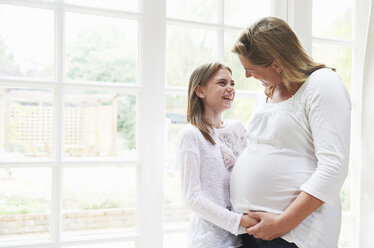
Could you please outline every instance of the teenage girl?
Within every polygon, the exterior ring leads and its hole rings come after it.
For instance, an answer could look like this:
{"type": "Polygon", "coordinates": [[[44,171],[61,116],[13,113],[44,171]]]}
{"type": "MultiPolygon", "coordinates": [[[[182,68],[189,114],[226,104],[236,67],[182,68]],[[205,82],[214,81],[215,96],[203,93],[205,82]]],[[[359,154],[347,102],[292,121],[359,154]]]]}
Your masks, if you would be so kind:
{"type": "Polygon", "coordinates": [[[178,151],[178,163],[181,175],[182,192],[187,205],[193,212],[190,221],[187,237],[188,247],[195,248],[218,248],[241,247],[242,243],[239,237],[235,235],[243,230],[239,231],[240,227],[247,227],[255,225],[257,221],[247,215],[239,214],[231,211],[229,182],[230,175],[235,163],[236,159],[246,146],[245,128],[240,121],[224,121],[221,116],[224,111],[231,108],[235,95],[234,83],[232,76],[231,69],[219,62],[202,64],[193,72],[189,80],[187,120],[189,124],[183,128],[179,134],[178,151]]]}

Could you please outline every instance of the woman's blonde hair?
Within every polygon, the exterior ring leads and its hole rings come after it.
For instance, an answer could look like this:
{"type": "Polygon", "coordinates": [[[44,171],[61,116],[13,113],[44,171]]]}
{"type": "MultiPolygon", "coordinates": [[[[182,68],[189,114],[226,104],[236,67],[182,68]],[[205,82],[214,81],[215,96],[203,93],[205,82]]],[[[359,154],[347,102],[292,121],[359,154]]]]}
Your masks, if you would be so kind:
{"type": "Polygon", "coordinates": [[[188,93],[187,123],[188,122],[197,127],[205,138],[207,140],[212,144],[215,145],[215,142],[213,138],[211,133],[212,127],[211,123],[207,120],[204,119],[204,106],[203,101],[195,92],[198,85],[204,87],[207,83],[219,69],[225,68],[231,73],[232,73],[231,69],[219,62],[209,62],[211,63],[206,63],[196,68],[191,75],[189,80],[188,93]]]}
{"type": "MultiPolygon", "coordinates": [[[[321,68],[330,68],[323,64],[317,63],[310,57],[307,54],[296,35],[288,24],[284,21],[278,18],[272,17],[266,17],[261,19],[243,31],[235,43],[232,52],[247,58],[252,64],[264,67],[264,68],[270,66],[276,58],[281,65],[282,71],[281,76],[286,87],[290,90],[294,84],[303,84],[313,72],[321,68]]],[[[271,96],[275,86],[270,86],[265,89],[265,94],[269,97],[271,96]]]]}

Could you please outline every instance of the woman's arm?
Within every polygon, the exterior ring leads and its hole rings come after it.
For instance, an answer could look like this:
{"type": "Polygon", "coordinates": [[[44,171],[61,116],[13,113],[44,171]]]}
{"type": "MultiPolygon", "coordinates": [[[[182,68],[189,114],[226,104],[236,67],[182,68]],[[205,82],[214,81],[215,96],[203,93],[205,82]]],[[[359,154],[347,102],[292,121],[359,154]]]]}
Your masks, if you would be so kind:
{"type": "Polygon", "coordinates": [[[306,112],[313,137],[315,155],[317,160],[316,169],[309,179],[300,187],[301,192],[297,197],[285,211],[285,212],[279,215],[260,213],[251,214],[252,217],[256,217],[261,222],[257,225],[247,231],[256,237],[264,239],[271,239],[282,236],[299,225],[304,219],[323,204],[332,204],[339,199],[339,192],[347,174],[348,166],[350,127],[350,110],[351,108],[349,96],[340,78],[335,73],[330,70],[325,69],[318,71],[314,78],[309,81],[309,91],[305,101],[306,112]]]}
{"type": "Polygon", "coordinates": [[[248,234],[252,235],[256,238],[259,238],[265,240],[271,240],[282,236],[296,227],[308,216],[322,205],[323,201],[307,193],[302,191],[298,196],[285,211],[281,214],[274,214],[262,212],[249,212],[249,215],[260,222],[256,225],[247,229],[248,234]]]}

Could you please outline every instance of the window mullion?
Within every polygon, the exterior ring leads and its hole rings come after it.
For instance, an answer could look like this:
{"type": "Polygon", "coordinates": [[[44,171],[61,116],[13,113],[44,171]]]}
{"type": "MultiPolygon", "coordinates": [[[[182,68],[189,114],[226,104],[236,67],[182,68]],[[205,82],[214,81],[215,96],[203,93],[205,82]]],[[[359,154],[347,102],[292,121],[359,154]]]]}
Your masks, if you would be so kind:
{"type": "Polygon", "coordinates": [[[140,238],[139,247],[143,248],[154,247],[162,247],[162,237],[163,239],[162,224],[163,190],[163,179],[165,124],[165,76],[166,24],[166,0],[143,0],[142,17],[140,30],[141,30],[140,66],[141,86],[139,94],[139,124],[137,127],[137,133],[139,137],[139,147],[141,164],[140,173],[140,192],[138,208],[138,215],[140,238]]]}
{"type": "Polygon", "coordinates": [[[52,190],[51,233],[53,241],[57,243],[61,242],[62,216],[63,181],[62,177],[63,173],[62,164],[63,140],[63,87],[61,86],[63,79],[63,51],[64,43],[63,45],[64,37],[64,15],[62,5],[60,2],[55,9],[55,64],[57,85],[54,89],[54,155],[56,162],[52,172],[52,190]]]}
{"type": "Polygon", "coordinates": [[[217,33],[218,48],[217,55],[220,60],[224,60],[224,36],[225,38],[224,29],[224,0],[220,0],[219,3],[219,7],[218,22],[221,26],[217,33]]]}
{"type": "Polygon", "coordinates": [[[288,0],[288,15],[287,22],[292,26],[306,51],[311,55],[312,47],[312,17],[313,1],[311,0],[297,1],[299,0],[288,0]]]}

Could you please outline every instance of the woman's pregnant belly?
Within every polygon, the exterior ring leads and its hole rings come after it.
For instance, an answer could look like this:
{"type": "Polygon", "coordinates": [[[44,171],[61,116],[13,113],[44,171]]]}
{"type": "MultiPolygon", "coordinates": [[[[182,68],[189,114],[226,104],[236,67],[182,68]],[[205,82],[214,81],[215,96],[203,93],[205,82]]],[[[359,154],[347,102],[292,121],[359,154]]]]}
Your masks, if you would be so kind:
{"type": "Polygon", "coordinates": [[[294,153],[288,153],[284,150],[279,151],[275,150],[270,150],[254,151],[246,149],[238,158],[232,172],[230,182],[230,187],[231,201],[235,212],[245,213],[249,210],[264,211],[274,213],[281,213],[287,208],[300,192],[300,186],[307,181],[315,170],[316,166],[316,161],[311,160],[294,153]]]}

